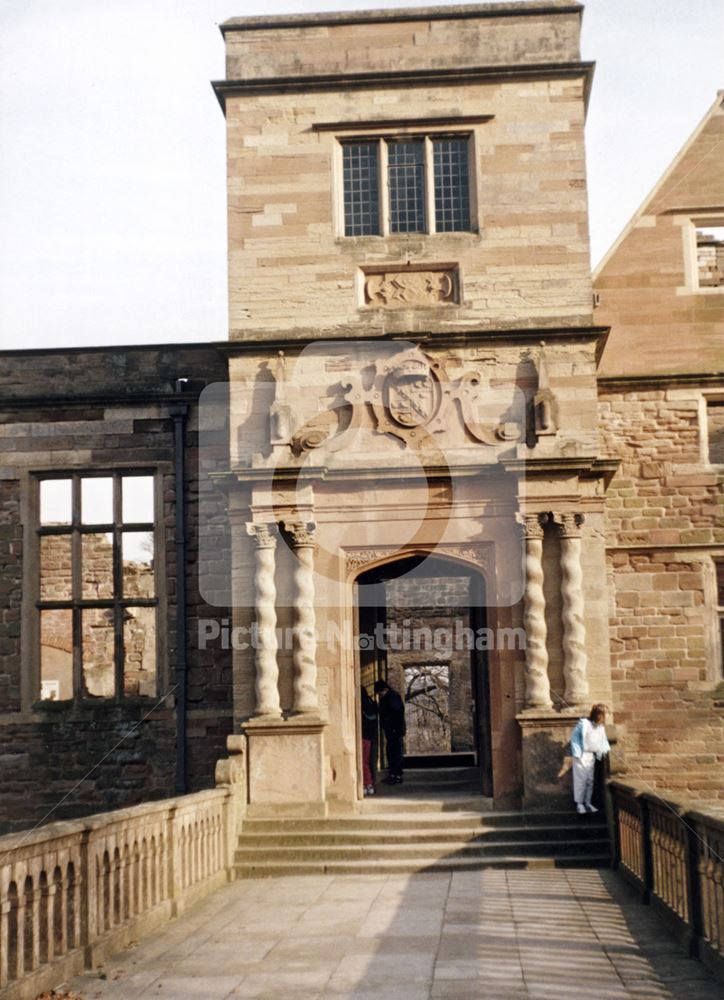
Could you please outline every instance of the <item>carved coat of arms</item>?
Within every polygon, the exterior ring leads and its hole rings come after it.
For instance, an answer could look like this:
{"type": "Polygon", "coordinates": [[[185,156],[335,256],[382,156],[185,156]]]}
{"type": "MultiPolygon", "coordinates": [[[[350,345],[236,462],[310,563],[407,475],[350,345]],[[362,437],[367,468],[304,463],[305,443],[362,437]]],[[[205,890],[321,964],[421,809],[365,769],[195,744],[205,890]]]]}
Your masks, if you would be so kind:
{"type": "Polygon", "coordinates": [[[395,367],[387,376],[385,382],[385,400],[387,409],[391,418],[403,427],[415,427],[427,424],[435,414],[439,401],[432,375],[426,362],[421,359],[410,359],[395,367]]]}

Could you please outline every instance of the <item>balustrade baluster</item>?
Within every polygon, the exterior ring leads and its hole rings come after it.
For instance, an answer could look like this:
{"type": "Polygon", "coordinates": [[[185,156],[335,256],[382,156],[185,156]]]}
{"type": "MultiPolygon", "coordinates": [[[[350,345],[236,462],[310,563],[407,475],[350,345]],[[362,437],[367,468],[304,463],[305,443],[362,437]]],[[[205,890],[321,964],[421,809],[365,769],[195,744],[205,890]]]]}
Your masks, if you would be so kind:
{"type": "Polygon", "coordinates": [[[0,988],[6,986],[9,980],[9,962],[10,940],[9,931],[11,903],[10,899],[0,901],[0,988]]]}
{"type": "Polygon", "coordinates": [[[127,842],[123,848],[121,864],[121,921],[126,923],[130,918],[131,912],[131,890],[130,886],[131,882],[131,863],[130,850],[127,842]]]}
{"type": "Polygon", "coordinates": [[[23,958],[24,914],[23,899],[18,890],[17,883],[11,882],[8,893],[10,906],[9,915],[9,935],[8,958],[9,976],[10,980],[22,978],[23,972],[23,958]]]}
{"type": "Polygon", "coordinates": [[[51,953],[51,957],[65,954],[65,929],[63,925],[63,875],[58,864],[53,870],[53,883],[51,887],[53,904],[51,910],[51,924],[48,936],[49,944],[48,948],[51,953]]]}
{"type": "Polygon", "coordinates": [[[41,965],[48,963],[52,956],[51,934],[49,933],[51,897],[50,888],[48,882],[47,873],[43,870],[40,874],[38,882],[38,893],[39,897],[38,906],[39,910],[38,919],[38,960],[41,965]]]}

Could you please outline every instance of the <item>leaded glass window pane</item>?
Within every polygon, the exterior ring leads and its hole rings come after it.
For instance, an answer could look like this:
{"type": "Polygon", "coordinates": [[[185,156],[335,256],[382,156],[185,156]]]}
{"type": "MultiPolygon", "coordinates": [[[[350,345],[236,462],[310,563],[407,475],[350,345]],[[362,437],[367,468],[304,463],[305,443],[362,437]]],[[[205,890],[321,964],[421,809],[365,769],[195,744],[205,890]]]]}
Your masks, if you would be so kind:
{"type": "Polygon", "coordinates": [[[378,141],[343,143],[343,169],[345,236],[378,235],[380,231],[378,164],[378,141]]]}
{"type": "Polygon", "coordinates": [[[470,202],[468,156],[468,140],[464,138],[453,138],[446,137],[432,139],[433,153],[436,230],[440,232],[469,231],[471,227],[470,222],[470,202]]]}
{"type": "Polygon", "coordinates": [[[424,159],[424,140],[420,139],[388,141],[388,169],[390,208],[390,233],[412,232],[419,233],[425,231],[424,159]]]}

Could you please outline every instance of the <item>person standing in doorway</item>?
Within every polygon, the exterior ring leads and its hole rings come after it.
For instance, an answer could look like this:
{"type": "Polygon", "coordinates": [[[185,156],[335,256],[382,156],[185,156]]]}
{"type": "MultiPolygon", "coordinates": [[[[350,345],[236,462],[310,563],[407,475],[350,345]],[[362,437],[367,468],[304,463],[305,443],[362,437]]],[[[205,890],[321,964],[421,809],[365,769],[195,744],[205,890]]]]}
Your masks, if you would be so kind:
{"type": "Polygon", "coordinates": [[[379,712],[377,704],[370,696],[364,686],[361,686],[361,719],[362,753],[364,796],[375,795],[375,778],[378,738],[378,722],[379,712]]]}
{"type": "Polygon", "coordinates": [[[380,679],[375,682],[374,691],[380,696],[379,703],[379,711],[382,728],[385,735],[386,752],[388,768],[388,775],[384,782],[388,784],[401,784],[403,780],[403,742],[406,732],[404,703],[400,694],[391,688],[386,681],[380,679]]]}
{"type": "Polygon", "coordinates": [[[580,718],[571,735],[571,749],[574,799],[578,814],[593,813],[599,811],[592,804],[592,799],[594,784],[595,762],[602,759],[610,750],[605,730],[606,706],[602,704],[593,704],[588,718],[580,718]]]}

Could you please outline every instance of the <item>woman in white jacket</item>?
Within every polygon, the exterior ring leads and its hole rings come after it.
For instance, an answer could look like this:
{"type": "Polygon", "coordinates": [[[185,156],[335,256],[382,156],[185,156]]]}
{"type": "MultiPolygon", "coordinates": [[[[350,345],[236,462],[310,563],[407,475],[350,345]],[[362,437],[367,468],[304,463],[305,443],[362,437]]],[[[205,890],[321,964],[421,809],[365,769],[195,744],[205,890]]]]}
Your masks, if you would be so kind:
{"type": "Polygon", "coordinates": [[[595,764],[596,760],[601,760],[610,750],[605,730],[606,706],[602,704],[594,704],[588,718],[581,718],[574,729],[571,738],[571,747],[574,800],[579,814],[594,813],[598,811],[591,801],[593,793],[595,764]]]}

